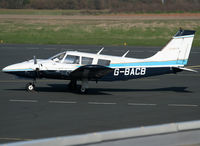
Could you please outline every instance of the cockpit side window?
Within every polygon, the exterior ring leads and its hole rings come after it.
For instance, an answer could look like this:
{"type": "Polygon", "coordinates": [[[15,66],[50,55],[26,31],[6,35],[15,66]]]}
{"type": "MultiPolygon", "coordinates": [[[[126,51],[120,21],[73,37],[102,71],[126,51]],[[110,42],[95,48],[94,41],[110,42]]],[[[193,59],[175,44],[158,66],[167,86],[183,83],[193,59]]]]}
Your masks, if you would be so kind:
{"type": "Polygon", "coordinates": [[[67,55],[64,61],[64,63],[69,64],[79,64],[80,58],[79,56],[67,55]]]}
{"type": "Polygon", "coordinates": [[[82,57],[81,65],[82,64],[87,65],[91,65],[93,61],[93,58],[87,57],[82,57]]]}
{"type": "Polygon", "coordinates": [[[109,66],[110,64],[110,60],[98,59],[98,60],[97,64],[100,65],[105,66],[109,66]]]}
{"type": "Polygon", "coordinates": [[[63,58],[65,56],[65,52],[58,54],[50,58],[52,60],[56,62],[60,62],[63,58]]]}

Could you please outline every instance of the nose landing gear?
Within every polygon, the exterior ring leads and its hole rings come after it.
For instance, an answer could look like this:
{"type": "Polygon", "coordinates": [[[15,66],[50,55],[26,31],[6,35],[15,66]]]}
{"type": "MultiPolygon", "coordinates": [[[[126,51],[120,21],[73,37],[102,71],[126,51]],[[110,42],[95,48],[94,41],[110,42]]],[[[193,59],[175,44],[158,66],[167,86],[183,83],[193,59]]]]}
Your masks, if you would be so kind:
{"type": "Polygon", "coordinates": [[[29,91],[34,91],[35,89],[35,84],[30,82],[31,83],[27,83],[26,86],[26,90],[29,91]]]}

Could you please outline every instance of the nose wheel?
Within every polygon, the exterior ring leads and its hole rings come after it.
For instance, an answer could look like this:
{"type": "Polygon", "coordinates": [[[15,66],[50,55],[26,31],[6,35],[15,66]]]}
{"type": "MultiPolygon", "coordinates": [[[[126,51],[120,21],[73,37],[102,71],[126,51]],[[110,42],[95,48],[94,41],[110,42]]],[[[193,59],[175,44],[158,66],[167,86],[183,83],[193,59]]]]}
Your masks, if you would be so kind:
{"type": "Polygon", "coordinates": [[[35,89],[35,84],[33,83],[27,83],[26,86],[27,91],[34,91],[35,89]]]}

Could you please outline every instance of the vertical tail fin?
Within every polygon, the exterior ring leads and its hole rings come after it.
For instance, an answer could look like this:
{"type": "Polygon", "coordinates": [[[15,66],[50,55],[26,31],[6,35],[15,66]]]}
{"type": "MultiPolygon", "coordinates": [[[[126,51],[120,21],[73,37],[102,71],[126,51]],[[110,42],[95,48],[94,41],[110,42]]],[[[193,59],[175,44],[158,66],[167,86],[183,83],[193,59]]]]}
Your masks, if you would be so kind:
{"type": "Polygon", "coordinates": [[[180,29],[172,38],[169,42],[162,50],[158,52],[153,56],[147,59],[150,61],[169,61],[173,64],[172,65],[182,66],[186,65],[188,60],[192,45],[192,44],[194,37],[195,31],[191,30],[184,30],[180,29]]]}

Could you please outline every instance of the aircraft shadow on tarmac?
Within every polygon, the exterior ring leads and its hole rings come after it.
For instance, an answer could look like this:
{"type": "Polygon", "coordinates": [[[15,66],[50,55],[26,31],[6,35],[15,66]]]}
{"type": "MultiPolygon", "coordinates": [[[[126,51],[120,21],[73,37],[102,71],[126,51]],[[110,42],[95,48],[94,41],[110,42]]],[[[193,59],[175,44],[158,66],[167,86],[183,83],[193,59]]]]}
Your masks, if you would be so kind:
{"type": "MultiPolygon", "coordinates": [[[[191,93],[193,92],[186,89],[189,87],[165,87],[165,88],[143,89],[138,89],[132,88],[134,89],[110,88],[89,88],[87,94],[92,95],[112,95],[104,92],[164,92],[169,91],[174,92],[187,93],[191,93]]],[[[47,85],[51,87],[36,87],[36,92],[65,92],[78,93],[78,91],[79,85],[76,90],[69,90],[67,85],[65,84],[49,84],[47,85]]],[[[8,89],[6,90],[21,91],[25,91],[25,89],[8,89]]]]}

